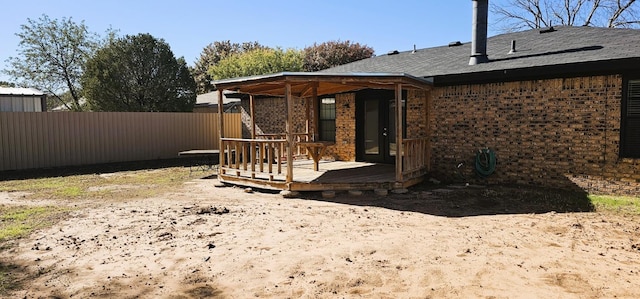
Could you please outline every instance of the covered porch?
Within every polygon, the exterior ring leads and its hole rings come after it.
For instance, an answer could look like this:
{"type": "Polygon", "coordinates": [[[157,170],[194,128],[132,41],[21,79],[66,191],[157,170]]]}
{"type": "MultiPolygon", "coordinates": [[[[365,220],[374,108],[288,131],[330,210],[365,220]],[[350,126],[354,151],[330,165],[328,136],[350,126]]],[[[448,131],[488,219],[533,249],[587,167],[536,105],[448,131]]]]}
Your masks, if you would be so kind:
{"type": "MultiPolygon", "coordinates": [[[[219,178],[221,182],[245,186],[296,191],[346,190],[363,190],[405,188],[420,182],[429,169],[429,141],[427,136],[407,136],[405,115],[403,91],[416,90],[428,92],[431,88],[430,81],[404,74],[378,74],[280,73],[278,74],[213,81],[218,93],[227,90],[249,95],[250,138],[220,138],[219,178]],[[327,141],[321,140],[319,132],[319,96],[353,93],[361,90],[389,90],[393,92],[390,111],[394,124],[393,131],[388,135],[393,136],[393,155],[388,163],[371,163],[355,156],[355,152],[339,159],[322,160],[325,151],[339,148],[348,142],[343,140],[327,141]],[[285,124],[283,132],[265,134],[256,129],[255,104],[259,96],[284,98],[284,111],[272,117],[281,119],[285,124]],[[294,130],[294,115],[303,116],[305,123],[301,132],[294,130]],[[294,101],[304,101],[303,109],[295,108],[294,101]]],[[[351,136],[355,136],[358,129],[354,108],[347,103],[334,109],[346,109],[356,125],[336,126],[336,135],[345,131],[351,136]]],[[[219,108],[220,134],[223,130],[224,112],[219,108]]],[[[418,112],[423,114],[428,121],[428,110],[418,112]]],[[[381,133],[387,137],[387,131],[381,133]]]]}

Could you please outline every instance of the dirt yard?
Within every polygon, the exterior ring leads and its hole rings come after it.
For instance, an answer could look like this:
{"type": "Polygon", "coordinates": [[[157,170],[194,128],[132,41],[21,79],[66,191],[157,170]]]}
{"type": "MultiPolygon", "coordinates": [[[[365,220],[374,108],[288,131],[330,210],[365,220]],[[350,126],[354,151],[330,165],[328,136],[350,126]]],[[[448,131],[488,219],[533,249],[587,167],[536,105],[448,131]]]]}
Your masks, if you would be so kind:
{"type": "MultiPolygon", "coordinates": [[[[464,187],[418,190],[381,197],[369,191],[358,197],[342,193],[332,199],[322,199],[316,192],[300,198],[284,198],[277,194],[261,192],[248,193],[239,188],[215,188],[213,179],[192,179],[182,189],[159,197],[135,200],[70,203],[76,206],[69,218],[47,229],[37,231],[1,252],[0,263],[20,285],[8,295],[13,298],[393,298],[640,298],[640,217],[620,214],[588,212],[564,212],[539,202],[552,202],[555,197],[543,198],[537,203],[529,198],[507,199],[494,189],[464,187]]],[[[0,193],[0,205],[27,205],[21,194],[0,193]]]]}

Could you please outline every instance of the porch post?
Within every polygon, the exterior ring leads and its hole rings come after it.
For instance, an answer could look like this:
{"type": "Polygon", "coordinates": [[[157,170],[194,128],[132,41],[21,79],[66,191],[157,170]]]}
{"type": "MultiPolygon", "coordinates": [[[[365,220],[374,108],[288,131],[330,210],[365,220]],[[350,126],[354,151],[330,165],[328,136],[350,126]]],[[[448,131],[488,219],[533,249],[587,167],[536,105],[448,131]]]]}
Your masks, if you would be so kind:
{"type": "Polygon", "coordinates": [[[317,85],[312,86],[312,91],[311,104],[313,108],[313,135],[312,141],[317,141],[319,138],[319,114],[320,116],[319,108],[317,92],[317,85]]]}
{"type": "Polygon", "coordinates": [[[293,114],[293,109],[291,89],[291,85],[288,81],[285,85],[285,103],[287,108],[286,125],[285,125],[287,140],[287,166],[286,183],[291,183],[293,180],[293,151],[294,145],[292,116],[293,114]]]}
{"type": "Polygon", "coordinates": [[[311,130],[311,118],[310,111],[311,111],[310,107],[311,103],[311,99],[309,98],[305,98],[306,121],[306,127],[305,132],[306,136],[306,140],[303,141],[309,141],[311,140],[309,134],[310,136],[311,130]]]}
{"type": "Polygon", "coordinates": [[[396,131],[396,162],[395,160],[396,168],[396,185],[403,185],[403,174],[402,176],[403,168],[403,130],[404,132],[403,125],[404,121],[403,117],[402,100],[402,85],[399,83],[395,85],[395,111],[396,115],[395,119],[396,131]]]}
{"type": "Polygon", "coordinates": [[[251,128],[251,139],[255,139],[256,137],[256,131],[255,116],[254,112],[255,110],[254,99],[254,95],[250,95],[250,108],[251,128]]]}
{"type": "Polygon", "coordinates": [[[218,119],[219,153],[219,169],[221,169],[224,164],[224,155],[225,157],[222,138],[224,138],[224,120],[223,97],[223,91],[222,89],[218,89],[218,119]]]}

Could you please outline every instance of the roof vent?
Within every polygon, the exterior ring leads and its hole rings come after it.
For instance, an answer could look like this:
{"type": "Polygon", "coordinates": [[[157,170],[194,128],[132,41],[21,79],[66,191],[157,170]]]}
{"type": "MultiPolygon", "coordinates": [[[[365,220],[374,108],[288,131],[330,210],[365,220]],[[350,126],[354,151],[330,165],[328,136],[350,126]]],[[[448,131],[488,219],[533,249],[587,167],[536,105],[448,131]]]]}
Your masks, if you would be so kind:
{"type": "Polygon", "coordinates": [[[462,46],[461,45],[463,44],[459,41],[453,41],[455,42],[451,42],[447,45],[450,47],[462,46]]]}
{"type": "Polygon", "coordinates": [[[512,40],[511,43],[511,47],[509,52],[507,53],[510,54],[515,54],[513,53],[517,52],[516,47],[516,40],[512,40]]]}
{"type": "Polygon", "coordinates": [[[399,54],[399,51],[397,50],[392,50],[394,51],[390,51],[386,54],[388,55],[392,55],[399,54]]]}
{"type": "Polygon", "coordinates": [[[416,46],[414,43],[413,48],[413,49],[412,53],[416,53],[416,46]]]}
{"type": "Polygon", "coordinates": [[[539,34],[540,33],[541,34],[548,33],[556,31],[552,25],[551,27],[544,29],[540,30],[539,34]]]}

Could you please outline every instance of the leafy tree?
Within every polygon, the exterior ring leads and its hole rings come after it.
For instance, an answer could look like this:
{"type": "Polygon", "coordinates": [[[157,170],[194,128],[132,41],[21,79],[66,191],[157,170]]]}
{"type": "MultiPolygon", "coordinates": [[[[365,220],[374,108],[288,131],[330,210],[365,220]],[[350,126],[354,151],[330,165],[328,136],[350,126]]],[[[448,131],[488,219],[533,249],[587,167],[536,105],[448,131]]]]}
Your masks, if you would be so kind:
{"type": "Polygon", "coordinates": [[[274,49],[259,49],[239,54],[231,55],[221,60],[209,69],[209,75],[215,80],[230,78],[257,75],[267,74],[288,71],[301,71],[303,67],[303,61],[302,52],[297,50],[292,49],[284,50],[280,48],[274,49]]]}
{"type": "Polygon", "coordinates": [[[21,31],[16,34],[20,39],[18,53],[18,57],[10,57],[7,61],[11,68],[3,71],[13,78],[19,85],[37,88],[46,92],[54,99],[65,105],[69,110],[76,111],[82,110],[81,103],[82,92],[80,82],[80,78],[82,74],[82,68],[87,59],[91,57],[100,44],[99,36],[89,31],[84,22],[77,24],[73,20],[64,18],[61,20],[51,19],[46,15],[42,15],[38,20],[27,19],[27,24],[21,25],[21,31]],[[67,92],[71,95],[71,101],[64,101],[61,96],[67,92]]]}
{"type": "Polygon", "coordinates": [[[195,103],[195,82],[189,71],[185,61],[182,57],[176,59],[168,44],[164,40],[155,38],[148,34],[141,34],[134,36],[128,35],[113,41],[96,52],[95,56],[87,61],[82,81],[86,97],[93,111],[191,111],[195,103]]]}
{"type": "Polygon", "coordinates": [[[502,23],[505,31],[518,31],[524,29],[529,29],[549,27],[553,25],[582,26],[611,27],[638,27],[640,20],[638,13],[638,5],[635,0],[520,0],[508,0],[505,5],[492,4],[492,12],[499,17],[498,23],[502,23]]]}
{"type": "Polygon", "coordinates": [[[17,86],[13,83],[4,81],[0,81],[0,87],[14,87],[17,86]]]}
{"type": "Polygon", "coordinates": [[[259,49],[266,49],[267,47],[260,45],[257,41],[253,42],[245,42],[241,44],[237,43],[231,43],[229,39],[225,41],[215,41],[204,48],[199,58],[195,63],[192,73],[197,84],[197,93],[200,94],[209,92],[214,87],[210,84],[212,79],[208,73],[209,68],[217,64],[221,60],[233,54],[237,54],[259,49]]]}
{"type": "Polygon", "coordinates": [[[343,42],[339,41],[330,41],[319,44],[314,43],[313,46],[307,47],[303,50],[304,54],[304,70],[313,72],[352,62],[363,59],[372,57],[375,51],[370,47],[356,43],[352,43],[348,40],[343,42]]]}

